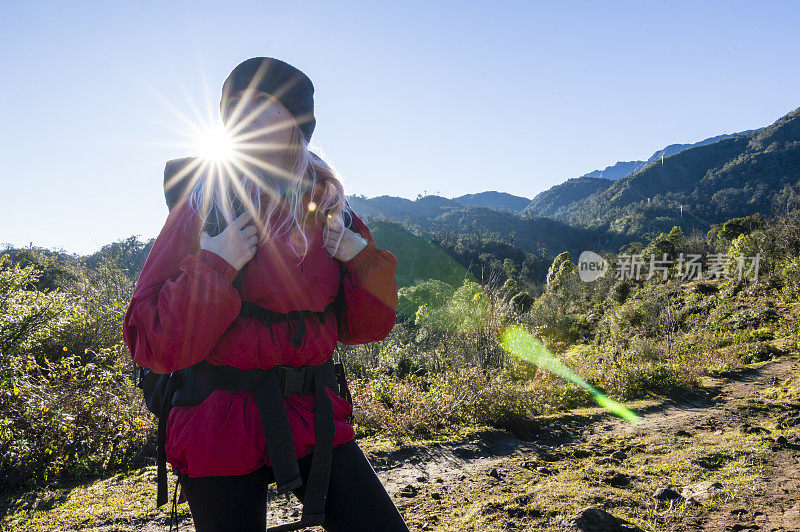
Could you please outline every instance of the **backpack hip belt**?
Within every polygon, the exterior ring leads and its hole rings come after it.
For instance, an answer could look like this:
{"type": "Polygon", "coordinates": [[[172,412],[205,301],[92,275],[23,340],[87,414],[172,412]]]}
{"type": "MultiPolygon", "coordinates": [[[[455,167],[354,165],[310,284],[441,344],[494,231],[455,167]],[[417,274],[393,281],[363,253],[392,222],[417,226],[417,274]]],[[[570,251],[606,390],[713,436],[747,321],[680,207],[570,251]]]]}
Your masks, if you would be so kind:
{"type": "Polygon", "coordinates": [[[306,329],[304,319],[311,317],[317,317],[323,326],[325,323],[325,315],[328,310],[335,307],[335,301],[328,304],[323,311],[319,312],[304,310],[291,311],[287,313],[281,313],[260,307],[254,303],[247,301],[242,301],[240,315],[244,317],[256,317],[266,321],[268,323],[278,321],[296,320],[296,325],[291,340],[292,345],[296,350],[301,346],[304,340],[306,329]]]}
{"type": "MultiPolygon", "coordinates": [[[[225,365],[214,365],[205,360],[171,374],[166,386],[159,418],[157,463],[158,473],[157,507],[167,501],[166,454],[165,448],[167,419],[172,406],[192,406],[200,404],[215,390],[244,391],[253,393],[261,421],[278,495],[303,486],[293,439],[283,398],[293,393],[315,396],[315,444],[304,499],[302,516],[299,521],[268,528],[268,532],[283,532],[322,524],[325,519],[325,505],[328,488],[332,458],[334,427],[332,404],[324,386],[352,403],[342,365],[330,359],[323,364],[297,367],[282,365],[266,368],[243,369],[225,365]]],[[[316,314],[324,324],[324,312],[295,311],[287,314],[280,314],[249,304],[243,314],[260,316],[275,321],[286,319],[299,318],[292,340],[302,342],[305,330],[302,319],[304,315],[316,314]]]]}

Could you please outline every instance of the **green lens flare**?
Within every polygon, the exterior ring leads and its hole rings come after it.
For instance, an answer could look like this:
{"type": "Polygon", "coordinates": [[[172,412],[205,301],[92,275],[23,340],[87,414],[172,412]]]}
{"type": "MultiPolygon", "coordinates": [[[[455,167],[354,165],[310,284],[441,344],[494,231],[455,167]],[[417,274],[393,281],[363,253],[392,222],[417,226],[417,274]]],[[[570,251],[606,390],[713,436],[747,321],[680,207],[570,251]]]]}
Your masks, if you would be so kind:
{"type": "Polygon", "coordinates": [[[511,325],[500,333],[500,343],[502,347],[519,358],[556,374],[563,378],[572,382],[590,392],[599,404],[616,415],[632,423],[636,423],[642,420],[639,416],[619,403],[605,396],[596,389],[584,381],[554,356],[532,335],[520,327],[511,325]]]}

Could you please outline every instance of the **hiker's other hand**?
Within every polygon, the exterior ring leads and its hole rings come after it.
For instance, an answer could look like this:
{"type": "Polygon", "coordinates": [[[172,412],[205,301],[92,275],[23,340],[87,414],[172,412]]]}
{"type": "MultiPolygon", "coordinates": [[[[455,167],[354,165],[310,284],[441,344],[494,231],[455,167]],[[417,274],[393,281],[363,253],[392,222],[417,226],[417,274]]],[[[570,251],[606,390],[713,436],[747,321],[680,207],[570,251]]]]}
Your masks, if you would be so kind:
{"type": "Polygon", "coordinates": [[[351,259],[367,246],[367,242],[359,234],[351,230],[340,225],[335,225],[331,224],[325,242],[325,247],[334,259],[345,262],[351,259]],[[337,250],[336,243],[341,235],[341,240],[337,250]]]}
{"type": "Polygon", "coordinates": [[[223,258],[238,271],[253,258],[256,252],[258,239],[256,226],[245,224],[252,219],[251,211],[247,210],[216,236],[212,238],[204,229],[200,234],[200,248],[211,251],[223,258]]]}

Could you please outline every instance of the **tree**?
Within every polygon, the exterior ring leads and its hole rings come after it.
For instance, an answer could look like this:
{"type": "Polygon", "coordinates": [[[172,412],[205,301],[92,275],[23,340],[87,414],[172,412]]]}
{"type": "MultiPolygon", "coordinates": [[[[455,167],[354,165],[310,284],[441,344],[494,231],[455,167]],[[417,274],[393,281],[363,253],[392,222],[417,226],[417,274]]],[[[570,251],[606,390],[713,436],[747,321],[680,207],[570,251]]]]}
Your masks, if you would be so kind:
{"type": "Polygon", "coordinates": [[[577,270],[576,266],[571,260],[570,253],[566,251],[559,254],[554,260],[548,272],[546,280],[547,291],[555,290],[563,286],[570,276],[574,274],[577,270]]]}

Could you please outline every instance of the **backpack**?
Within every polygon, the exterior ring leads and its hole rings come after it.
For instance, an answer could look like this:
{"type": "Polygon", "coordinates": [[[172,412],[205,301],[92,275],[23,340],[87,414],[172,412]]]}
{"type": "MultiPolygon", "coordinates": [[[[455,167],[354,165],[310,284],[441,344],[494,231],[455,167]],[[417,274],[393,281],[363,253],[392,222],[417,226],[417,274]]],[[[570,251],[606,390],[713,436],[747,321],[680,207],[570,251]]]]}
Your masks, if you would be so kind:
{"type": "Polygon", "coordinates": [[[168,382],[171,374],[160,374],[156,373],[150,369],[136,364],[138,378],[136,384],[142,391],[146,405],[149,411],[154,414],[157,419],[161,417],[162,406],[168,382]]]}

